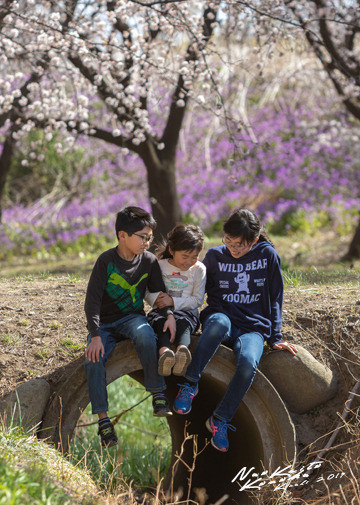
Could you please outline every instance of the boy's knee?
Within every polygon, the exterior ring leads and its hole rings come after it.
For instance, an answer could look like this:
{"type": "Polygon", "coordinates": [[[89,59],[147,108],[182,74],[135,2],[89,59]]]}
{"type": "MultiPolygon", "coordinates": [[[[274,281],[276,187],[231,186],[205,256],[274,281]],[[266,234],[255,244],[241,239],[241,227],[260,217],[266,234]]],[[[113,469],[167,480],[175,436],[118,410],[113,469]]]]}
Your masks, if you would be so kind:
{"type": "Polygon", "coordinates": [[[147,328],[143,327],[134,338],[133,340],[136,346],[140,346],[146,348],[148,347],[151,348],[155,345],[156,346],[157,337],[156,336],[152,328],[150,326],[147,328]]]}

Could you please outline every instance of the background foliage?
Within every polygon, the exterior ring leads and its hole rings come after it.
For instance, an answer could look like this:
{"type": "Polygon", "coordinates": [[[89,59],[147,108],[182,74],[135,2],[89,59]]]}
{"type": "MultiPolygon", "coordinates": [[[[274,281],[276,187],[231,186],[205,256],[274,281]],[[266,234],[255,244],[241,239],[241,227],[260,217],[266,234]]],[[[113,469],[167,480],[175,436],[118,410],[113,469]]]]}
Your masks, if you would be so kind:
{"type": "MultiPolygon", "coordinates": [[[[349,233],[353,229],[360,205],[359,137],[360,129],[328,96],[313,96],[310,104],[298,103],[294,90],[282,92],[281,100],[268,104],[254,103],[250,119],[256,143],[244,132],[237,133],[237,141],[242,144],[243,156],[234,151],[232,139],[227,129],[214,125],[212,116],[204,112],[189,116],[178,151],[178,190],[180,203],[185,220],[198,223],[209,233],[219,230],[223,219],[236,207],[247,206],[259,213],[271,232],[279,234],[300,231],[310,233],[324,227],[332,227],[339,235],[349,233]]],[[[131,153],[125,154],[113,148],[85,138],[78,141],[75,149],[59,156],[54,148],[55,140],[47,141],[40,132],[32,132],[14,157],[5,194],[7,205],[3,212],[3,224],[0,230],[2,246],[1,257],[8,257],[12,254],[55,253],[71,250],[84,254],[114,240],[113,226],[115,213],[124,206],[136,204],[150,210],[146,186],[146,172],[139,158],[131,153]]],[[[255,101],[257,95],[255,89],[252,93],[255,101]]]]}

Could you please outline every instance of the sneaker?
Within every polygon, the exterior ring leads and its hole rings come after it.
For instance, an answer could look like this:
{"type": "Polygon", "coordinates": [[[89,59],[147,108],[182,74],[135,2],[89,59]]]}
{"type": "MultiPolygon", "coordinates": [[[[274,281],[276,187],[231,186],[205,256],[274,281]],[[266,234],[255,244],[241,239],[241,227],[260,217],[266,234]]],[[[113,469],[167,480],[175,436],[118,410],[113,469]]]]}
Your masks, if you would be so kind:
{"type": "Polygon", "coordinates": [[[232,425],[227,423],[227,421],[218,420],[211,416],[206,422],[206,426],[209,431],[212,432],[211,445],[212,443],[213,447],[222,452],[227,452],[229,447],[229,443],[227,433],[227,429],[230,429],[232,431],[236,431],[236,428],[232,425]]]}
{"type": "Polygon", "coordinates": [[[118,438],[117,438],[113,424],[110,422],[105,422],[100,425],[99,426],[98,435],[100,435],[101,439],[101,446],[105,448],[108,448],[113,446],[117,444],[118,442],[118,438]]]}
{"type": "Polygon", "coordinates": [[[175,364],[173,368],[173,374],[179,376],[183,376],[185,373],[191,361],[191,354],[188,348],[186,347],[180,347],[177,351],[175,355],[175,364]]]}
{"type": "Polygon", "coordinates": [[[172,413],[169,407],[169,405],[165,395],[154,395],[153,398],[152,402],[153,406],[153,415],[156,417],[165,417],[172,416],[172,413]]]}
{"type": "Polygon", "coordinates": [[[188,414],[191,410],[191,404],[193,399],[198,393],[198,385],[196,384],[190,385],[189,383],[185,383],[181,385],[177,396],[174,401],[173,408],[174,411],[179,414],[188,414]]]}
{"type": "Polygon", "coordinates": [[[163,354],[159,357],[158,364],[158,374],[162,376],[169,376],[173,367],[175,363],[175,356],[174,352],[170,349],[166,349],[163,354]]]}

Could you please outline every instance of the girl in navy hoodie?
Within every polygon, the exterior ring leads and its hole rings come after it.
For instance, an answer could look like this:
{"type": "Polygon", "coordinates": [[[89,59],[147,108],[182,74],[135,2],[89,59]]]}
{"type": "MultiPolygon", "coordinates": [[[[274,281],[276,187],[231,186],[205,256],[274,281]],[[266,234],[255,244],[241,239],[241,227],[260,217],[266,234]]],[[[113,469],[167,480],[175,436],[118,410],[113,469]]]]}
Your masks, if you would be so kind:
{"type": "Polygon", "coordinates": [[[223,245],[209,249],[204,260],[207,271],[206,291],[207,295],[207,307],[201,312],[202,332],[190,364],[184,377],[184,381],[174,402],[174,411],[180,414],[188,414],[191,409],[191,402],[198,392],[198,384],[201,374],[221,343],[232,348],[236,358],[236,369],[223,397],[206,423],[207,428],[212,432],[211,444],[218,450],[226,452],[229,446],[227,429],[236,430],[230,423],[239,405],[252,383],[262,354],[265,340],[273,349],[285,349],[293,354],[297,352],[296,347],[284,341],[281,333],[283,290],[283,284],[279,256],[256,215],[246,209],[238,209],[230,216],[223,226],[224,235],[223,245]]]}

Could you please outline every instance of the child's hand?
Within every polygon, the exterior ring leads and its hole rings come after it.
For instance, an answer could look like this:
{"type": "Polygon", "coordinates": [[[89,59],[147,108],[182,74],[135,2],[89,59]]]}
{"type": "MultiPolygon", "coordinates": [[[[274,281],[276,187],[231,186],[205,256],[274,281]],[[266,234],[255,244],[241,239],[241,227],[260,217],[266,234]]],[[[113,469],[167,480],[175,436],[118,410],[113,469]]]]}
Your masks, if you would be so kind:
{"type": "Polygon", "coordinates": [[[290,344],[287,342],[280,342],[278,343],[273,345],[272,348],[276,350],[288,350],[291,354],[295,355],[297,353],[297,349],[295,345],[294,344],[290,344]]]}
{"type": "Polygon", "coordinates": [[[176,330],[176,323],[175,319],[173,315],[169,315],[167,318],[163,328],[163,332],[164,332],[168,329],[170,333],[170,342],[173,343],[175,338],[176,330]]]}
{"type": "Polygon", "coordinates": [[[160,293],[157,298],[155,302],[155,305],[159,308],[163,308],[167,306],[174,306],[173,298],[166,293],[160,293]]]}
{"type": "Polygon", "coordinates": [[[91,361],[94,363],[100,361],[100,356],[103,357],[104,353],[104,347],[100,336],[95,336],[97,337],[92,337],[91,341],[85,352],[85,356],[91,361]]]}

